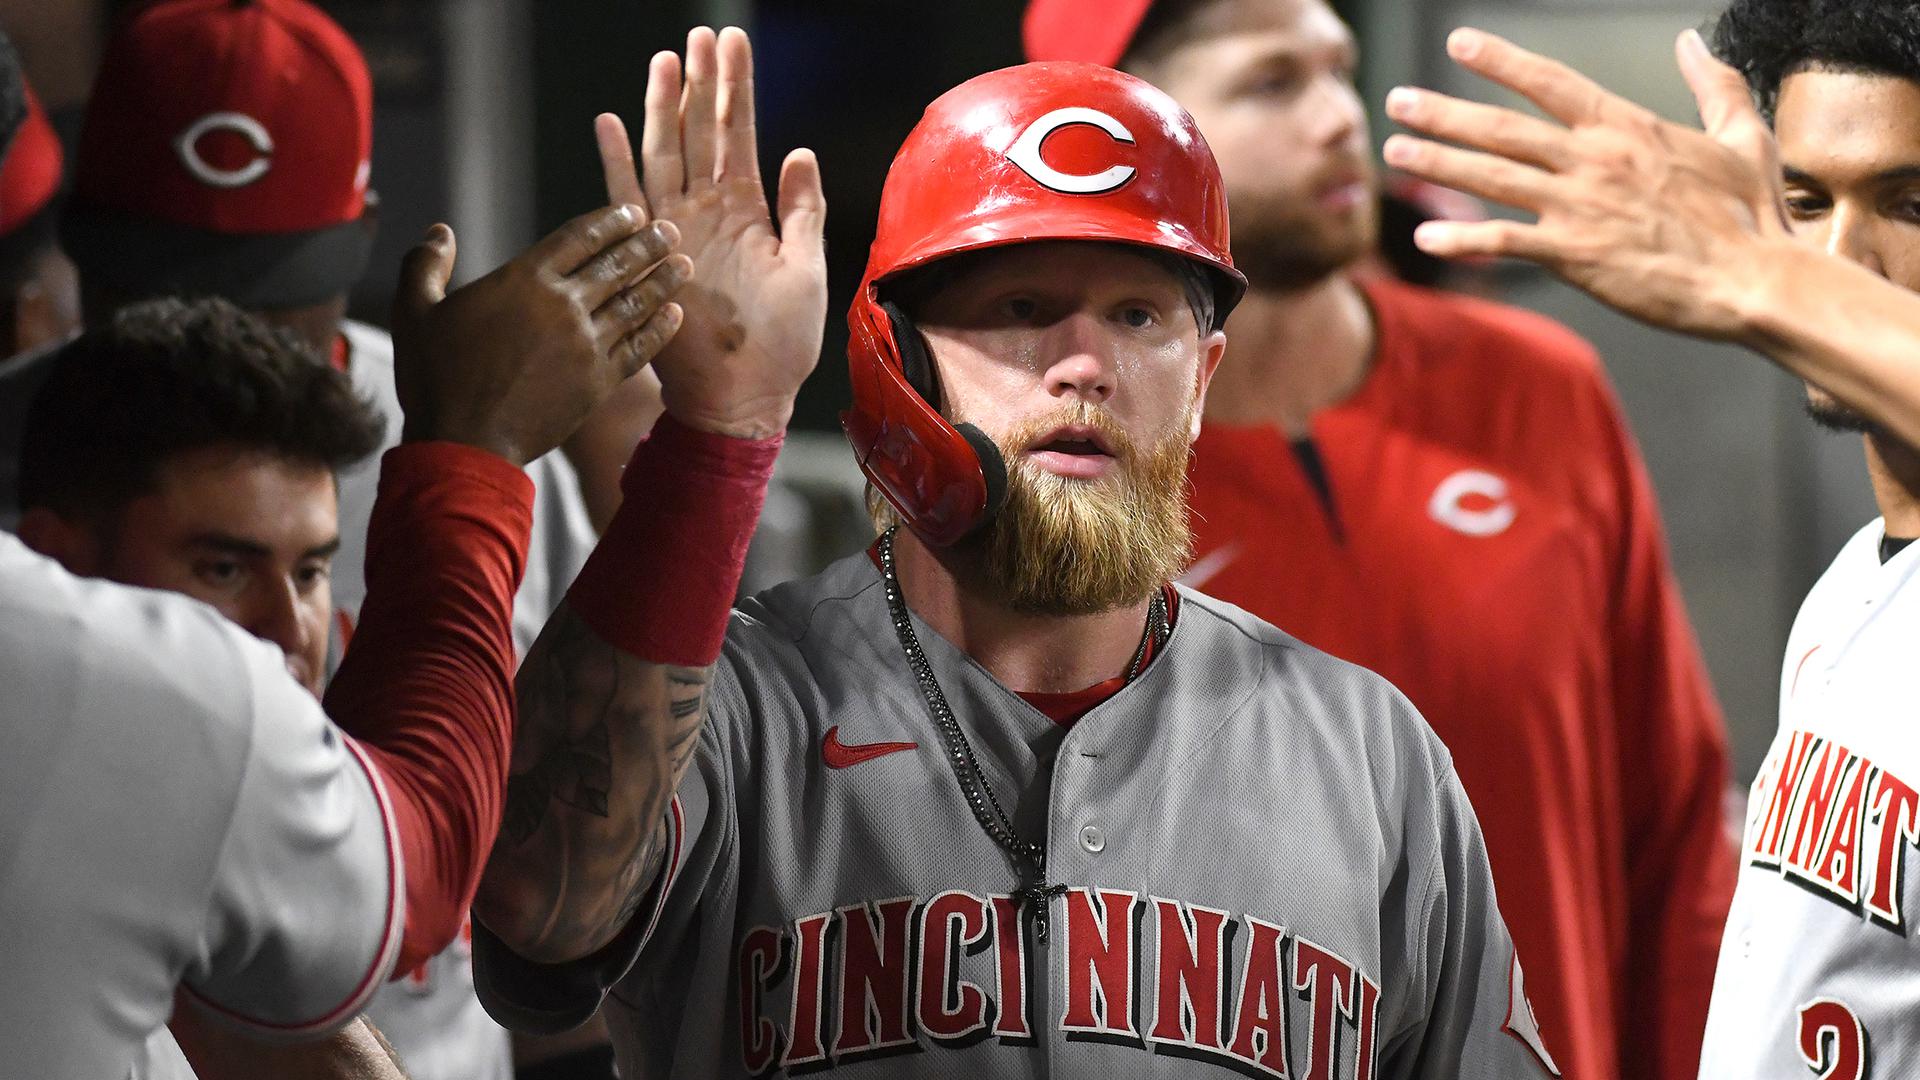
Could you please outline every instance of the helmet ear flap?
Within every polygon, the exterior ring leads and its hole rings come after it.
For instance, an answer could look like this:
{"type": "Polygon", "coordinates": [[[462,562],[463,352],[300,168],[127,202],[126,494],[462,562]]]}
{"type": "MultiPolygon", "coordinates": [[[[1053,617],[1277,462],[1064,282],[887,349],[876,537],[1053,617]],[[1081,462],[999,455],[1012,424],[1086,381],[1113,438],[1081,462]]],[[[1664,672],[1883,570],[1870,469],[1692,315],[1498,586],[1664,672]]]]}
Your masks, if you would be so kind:
{"type": "Polygon", "coordinates": [[[997,445],[978,427],[970,423],[958,423],[955,428],[974,450],[979,459],[986,488],[986,508],[979,523],[975,525],[976,530],[991,522],[1004,506],[1008,485],[1008,474],[1005,459],[997,445]]]}
{"type": "MultiPolygon", "coordinates": [[[[937,373],[928,343],[902,308],[895,302],[883,300],[877,304],[888,320],[903,376],[915,392],[935,411],[939,410],[940,396],[937,373]]],[[[985,486],[986,502],[984,512],[972,528],[976,530],[993,519],[1005,502],[1008,481],[1006,462],[997,445],[978,427],[969,422],[951,425],[966,441],[978,459],[985,486]]]]}
{"type": "Polygon", "coordinates": [[[878,306],[888,318],[903,374],[911,387],[932,407],[939,409],[940,399],[937,375],[928,345],[910,318],[898,304],[889,300],[881,300],[878,306]]]}

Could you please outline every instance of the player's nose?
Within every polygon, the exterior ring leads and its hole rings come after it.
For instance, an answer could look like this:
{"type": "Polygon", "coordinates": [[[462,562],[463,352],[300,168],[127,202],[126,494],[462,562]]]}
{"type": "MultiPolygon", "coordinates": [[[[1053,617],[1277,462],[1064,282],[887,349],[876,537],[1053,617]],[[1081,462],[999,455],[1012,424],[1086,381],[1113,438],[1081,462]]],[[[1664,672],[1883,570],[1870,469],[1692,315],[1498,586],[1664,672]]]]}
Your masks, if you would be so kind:
{"type": "Polygon", "coordinates": [[[1875,243],[1872,214],[1840,201],[1818,226],[1826,231],[1823,236],[1816,234],[1822,246],[1828,253],[1860,265],[1881,276],[1885,276],[1884,262],[1875,243]]]}
{"type": "Polygon", "coordinates": [[[1103,330],[1100,319],[1092,311],[1082,310],[1063,318],[1048,328],[1041,344],[1048,392],[1055,396],[1074,396],[1098,404],[1113,395],[1116,371],[1112,346],[1103,330]]]}
{"type": "Polygon", "coordinates": [[[247,629],[256,636],[279,646],[288,658],[289,670],[293,669],[295,659],[304,655],[311,642],[311,632],[301,614],[302,608],[299,587],[290,577],[264,579],[252,606],[252,616],[247,629]]]}

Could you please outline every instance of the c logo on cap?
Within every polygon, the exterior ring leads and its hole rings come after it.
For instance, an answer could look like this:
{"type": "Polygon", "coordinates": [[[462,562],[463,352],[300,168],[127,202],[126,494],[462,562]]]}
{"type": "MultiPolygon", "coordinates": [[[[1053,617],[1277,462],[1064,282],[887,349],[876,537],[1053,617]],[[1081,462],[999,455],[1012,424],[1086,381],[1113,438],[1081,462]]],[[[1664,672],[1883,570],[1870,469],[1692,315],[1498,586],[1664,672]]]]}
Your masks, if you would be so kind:
{"type": "Polygon", "coordinates": [[[1046,139],[1059,129],[1077,124],[1085,124],[1100,128],[1119,144],[1134,145],[1135,140],[1127,128],[1108,114],[1087,107],[1068,107],[1049,112],[1032,123],[1005,153],[1006,157],[1043,186],[1066,194],[1103,194],[1123,186],[1135,176],[1136,168],[1117,164],[1095,174],[1070,174],[1054,169],[1042,160],[1040,150],[1046,139]]]}
{"type": "Polygon", "coordinates": [[[242,113],[222,111],[201,117],[181,133],[174,142],[174,149],[187,169],[197,178],[213,187],[236,188],[255,182],[270,169],[273,143],[268,131],[256,120],[242,113]],[[199,153],[197,142],[207,134],[217,130],[231,131],[246,139],[256,152],[256,157],[237,169],[220,169],[207,162],[199,153]]]}

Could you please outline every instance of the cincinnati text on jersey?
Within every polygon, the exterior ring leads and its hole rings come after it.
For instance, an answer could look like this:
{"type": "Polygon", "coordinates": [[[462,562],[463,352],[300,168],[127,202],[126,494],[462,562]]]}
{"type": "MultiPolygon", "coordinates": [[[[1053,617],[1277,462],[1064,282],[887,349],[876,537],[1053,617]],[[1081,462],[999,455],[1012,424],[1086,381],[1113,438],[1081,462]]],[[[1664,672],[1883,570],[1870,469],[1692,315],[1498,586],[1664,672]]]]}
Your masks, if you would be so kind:
{"type": "MultiPolygon", "coordinates": [[[[1055,941],[1067,952],[1053,1022],[1068,1038],[1117,1043],[1212,1062],[1245,1074],[1324,1080],[1367,1080],[1374,1075],[1380,986],[1353,963],[1281,925],[1200,906],[1121,890],[1073,888],[1054,902],[1055,941]]],[[[1015,899],[948,890],[924,901],[904,896],[799,917],[787,925],[754,927],[741,938],[738,954],[742,1059],[748,1073],[803,1072],[878,1056],[969,1046],[989,1038],[1021,1046],[1035,1042],[1033,970],[1015,899]]]]}
{"type": "Polygon", "coordinates": [[[1804,731],[1794,731],[1761,771],[1753,785],[1744,848],[1748,861],[1754,866],[1778,870],[1783,877],[1884,928],[1904,936],[1903,888],[1907,848],[1920,840],[1920,792],[1897,777],[1836,742],[1804,731]]]}

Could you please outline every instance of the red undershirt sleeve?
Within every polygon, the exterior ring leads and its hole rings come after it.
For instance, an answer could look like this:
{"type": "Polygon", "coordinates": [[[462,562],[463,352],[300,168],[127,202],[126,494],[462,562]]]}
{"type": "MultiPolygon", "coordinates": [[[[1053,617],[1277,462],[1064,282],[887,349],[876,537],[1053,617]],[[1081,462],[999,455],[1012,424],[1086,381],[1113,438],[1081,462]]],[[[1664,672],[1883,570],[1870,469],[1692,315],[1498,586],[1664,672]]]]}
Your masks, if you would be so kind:
{"type": "Polygon", "coordinates": [[[459,931],[500,823],[511,740],[515,655],[511,634],[512,599],[524,569],[532,515],[533,486],[524,471],[485,451],[449,443],[402,444],[385,455],[366,547],[367,596],[355,636],[325,697],[326,712],[363,748],[390,800],[406,885],[404,932],[396,971],[405,972],[445,948],[459,931]]]}

